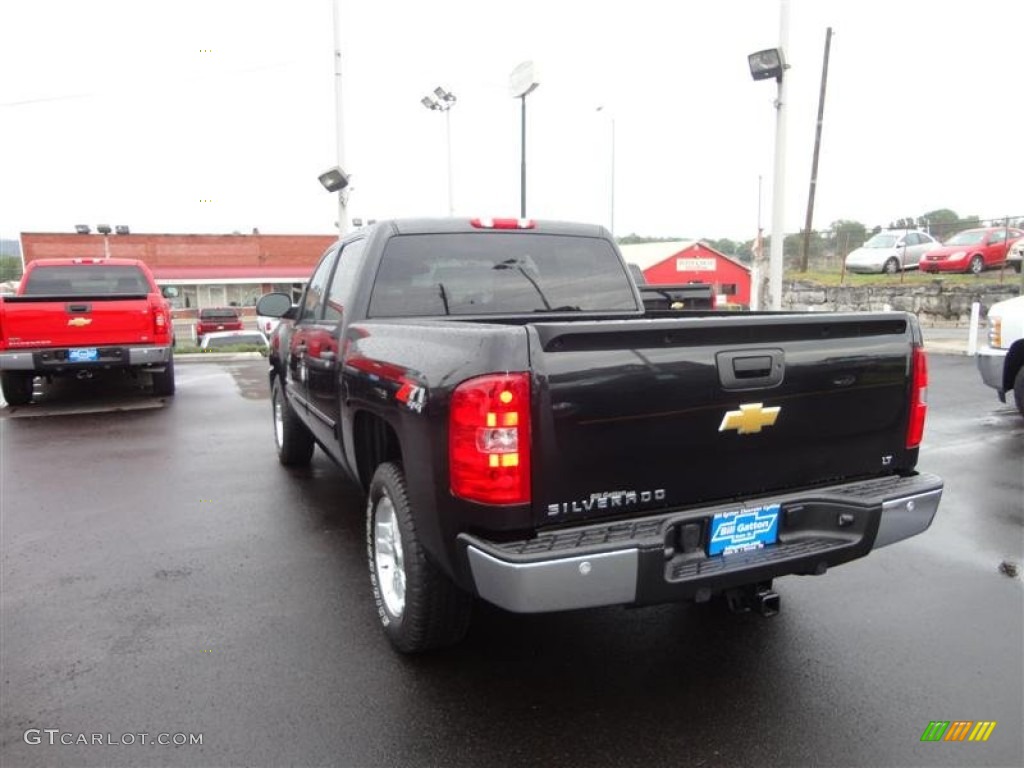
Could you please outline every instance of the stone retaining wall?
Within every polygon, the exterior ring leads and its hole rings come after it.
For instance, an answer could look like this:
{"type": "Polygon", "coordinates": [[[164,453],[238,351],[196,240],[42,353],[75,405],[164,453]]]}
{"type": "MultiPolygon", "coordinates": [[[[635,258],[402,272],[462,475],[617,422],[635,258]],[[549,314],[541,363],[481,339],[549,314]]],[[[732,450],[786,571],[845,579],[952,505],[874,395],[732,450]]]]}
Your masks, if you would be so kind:
{"type": "Polygon", "coordinates": [[[805,281],[788,281],[784,282],[783,309],[829,311],[877,311],[896,310],[912,312],[924,321],[969,322],[972,302],[980,302],[982,319],[992,304],[1021,295],[1021,283],[1017,274],[1003,284],[984,283],[977,285],[947,284],[940,278],[927,285],[905,285],[827,286],[805,281]]]}

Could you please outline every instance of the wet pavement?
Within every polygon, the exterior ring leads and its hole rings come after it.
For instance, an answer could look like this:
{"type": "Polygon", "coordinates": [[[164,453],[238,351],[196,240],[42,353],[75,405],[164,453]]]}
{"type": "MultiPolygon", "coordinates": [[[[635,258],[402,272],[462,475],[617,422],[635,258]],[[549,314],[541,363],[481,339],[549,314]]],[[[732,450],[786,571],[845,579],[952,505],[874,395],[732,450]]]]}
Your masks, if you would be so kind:
{"type": "Polygon", "coordinates": [[[1021,579],[1004,574],[1024,559],[1024,418],[981,383],[970,357],[931,355],[930,414],[919,467],[946,478],[946,494],[930,531],[821,576],[778,579],[783,611],[775,618],[728,614],[715,605],[596,610],[522,617],[479,605],[467,642],[455,649],[412,660],[393,654],[378,627],[369,593],[361,496],[318,451],[309,470],[286,471],[274,457],[264,360],[179,365],[177,397],[163,400],[131,388],[88,403],[73,390],[35,410],[0,408],[0,654],[0,764],[6,766],[205,765],[481,766],[1024,765],[1021,723],[1024,718],[1024,591],[1021,579]],[[999,723],[986,743],[920,742],[932,720],[987,720],[999,723]],[[153,745],[159,735],[203,740],[201,744],[153,745]],[[61,745],[97,735],[114,743],[61,745]]]}

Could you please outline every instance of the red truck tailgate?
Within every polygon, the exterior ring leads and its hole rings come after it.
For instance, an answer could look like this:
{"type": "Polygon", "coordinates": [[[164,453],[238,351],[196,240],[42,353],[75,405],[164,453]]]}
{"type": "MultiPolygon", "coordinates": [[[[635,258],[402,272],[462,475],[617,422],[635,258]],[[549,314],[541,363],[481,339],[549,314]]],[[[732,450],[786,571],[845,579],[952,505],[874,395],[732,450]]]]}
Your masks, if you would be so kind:
{"type": "Polygon", "coordinates": [[[147,298],[87,298],[72,300],[59,300],[30,297],[7,297],[3,302],[3,311],[0,315],[0,334],[5,345],[12,349],[41,346],[54,347],[100,346],[112,344],[141,343],[152,343],[155,335],[153,312],[147,298]]]}

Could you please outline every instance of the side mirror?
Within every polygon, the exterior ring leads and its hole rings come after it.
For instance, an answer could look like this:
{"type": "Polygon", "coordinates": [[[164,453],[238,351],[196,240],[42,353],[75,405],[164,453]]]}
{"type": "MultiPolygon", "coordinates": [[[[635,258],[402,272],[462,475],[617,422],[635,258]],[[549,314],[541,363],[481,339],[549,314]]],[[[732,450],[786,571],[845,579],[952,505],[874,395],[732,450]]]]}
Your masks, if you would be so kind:
{"type": "Polygon", "coordinates": [[[173,299],[179,297],[179,288],[176,286],[164,286],[161,290],[162,295],[164,298],[173,299]]]}
{"type": "Polygon", "coordinates": [[[293,307],[291,297],[285,293],[270,293],[262,296],[258,301],[256,305],[256,311],[257,315],[278,318],[283,318],[289,316],[293,307]]]}

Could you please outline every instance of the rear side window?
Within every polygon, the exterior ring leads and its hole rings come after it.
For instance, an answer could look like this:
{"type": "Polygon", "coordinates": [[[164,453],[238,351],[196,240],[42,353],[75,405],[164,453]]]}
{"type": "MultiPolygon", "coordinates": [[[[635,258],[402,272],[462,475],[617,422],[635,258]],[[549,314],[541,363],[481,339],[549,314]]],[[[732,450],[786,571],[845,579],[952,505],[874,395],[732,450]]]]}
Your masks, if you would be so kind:
{"type": "Polygon", "coordinates": [[[234,320],[238,319],[239,315],[238,311],[230,308],[218,308],[214,309],[201,309],[199,313],[200,319],[207,320],[234,320]]]}
{"type": "Polygon", "coordinates": [[[76,266],[44,266],[33,268],[29,274],[24,289],[24,295],[47,296],[79,296],[128,295],[144,295],[149,293],[149,284],[143,272],[135,266],[74,265],[76,266]]]}
{"type": "Polygon", "coordinates": [[[374,317],[431,316],[528,313],[554,311],[634,311],[638,309],[631,280],[609,242],[596,237],[516,233],[471,233],[403,235],[389,239],[373,286],[368,315],[374,317]]]}

